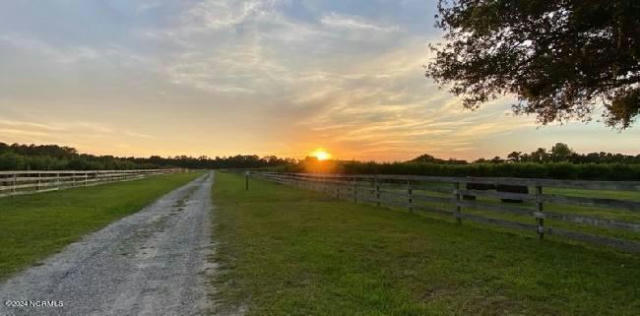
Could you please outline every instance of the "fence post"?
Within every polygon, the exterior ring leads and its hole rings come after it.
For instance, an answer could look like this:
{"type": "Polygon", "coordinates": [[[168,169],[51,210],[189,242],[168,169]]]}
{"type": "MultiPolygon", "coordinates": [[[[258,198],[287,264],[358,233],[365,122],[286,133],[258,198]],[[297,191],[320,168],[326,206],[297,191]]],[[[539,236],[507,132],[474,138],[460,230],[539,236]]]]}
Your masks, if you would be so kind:
{"type": "Polygon", "coordinates": [[[413,204],[412,191],[411,181],[409,180],[407,180],[407,184],[408,202],[408,206],[409,212],[413,213],[413,204]]]}
{"type": "Polygon", "coordinates": [[[461,199],[460,188],[460,183],[455,181],[454,186],[454,200],[455,204],[454,215],[458,224],[461,224],[461,208],[460,203],[461,199]]]}
{"type": "Polygon", "coordinates": [[[251,172],[247,171],[245,173],[245,191],[248,191],[249,189],[249,179],[250,173],[251,172]]]}
{"type": "Polygon", "coordinates": [[[18,174],[14,173],[13,180],[12,190],[12,194],[15,194],[16,193],[17,179],[17,175],[18,174]]]}
{"type": "Polygon", "coordinates": [[[326,176],[323,176],[324,190],[325,193],[327,194],[331,194],[331,185],[328,180],[326,176]]]}
{"type": "Polygon", "coordinates": [[[36,188],[36,192],[40,191],[41,183],[41,173],[38,173],[37,176],[38,180],[37,181],[36,188]]]}
{"type": "Polygon", "coordinates": [[[354,202],[357,203],[358,199],[357,200],[358,196],[357,183],[357,178],[354,177],[352,182],[353,196],[354,202]]]}
{"type": "Polygon", "coordinates": [[[538,185],[537,187],[536,185],[536,204],[537,208],[536,217],[538,226],[537,227],[537,232],[540,240],[544,239],[544,216],[543,209],[544,211],[542,197],[543,191],[542,186],[538,185]]]}
{"type": "Polygon", "coordinates": [[[370,186],[366,192],[367,192],[368,203],[373,201],[372,197],[375,197],[375,177],[368,180],[370,185],[370,186]]]}
{"type": "Polygon", "coordinates": [[[380,198],[380,184],[379,184],[377,176],[374,179],[375,183],[375,187],[376,205],[378,207],[380,207],[381,203],[380,198]]]}

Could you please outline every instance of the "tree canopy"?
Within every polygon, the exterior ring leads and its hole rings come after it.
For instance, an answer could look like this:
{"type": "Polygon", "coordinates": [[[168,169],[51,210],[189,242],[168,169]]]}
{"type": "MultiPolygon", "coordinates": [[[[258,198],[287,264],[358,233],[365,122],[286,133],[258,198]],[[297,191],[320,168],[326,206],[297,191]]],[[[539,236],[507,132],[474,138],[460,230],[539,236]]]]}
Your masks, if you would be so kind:
{"type": "Polygon", "coordinates": [[[604,120],[607,125],[623,129],[629,127],[640,113],[640,0],[439,0],[435,25],[445,31],[444,41],[430,45],[436,57],[426,68],[426,74],[442,86],[450,86],[453,94],[464,97],[463,106],[474,110],[482,103],[504,95],[517,95],[518,101],[513,107],[515,114],[534,114],[542,124],[573,119],[590,120],[598,104],[603,105],[604,120]]]}

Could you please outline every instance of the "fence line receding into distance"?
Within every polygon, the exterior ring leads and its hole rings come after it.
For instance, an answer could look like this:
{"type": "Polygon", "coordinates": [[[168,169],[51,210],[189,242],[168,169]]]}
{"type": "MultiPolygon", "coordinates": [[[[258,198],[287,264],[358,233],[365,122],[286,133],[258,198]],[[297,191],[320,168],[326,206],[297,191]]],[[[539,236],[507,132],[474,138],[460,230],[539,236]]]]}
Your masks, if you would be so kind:
{"type": "Polygon", "coordinates": [[[419,210],[453,217],[459,223],[465,220],[515,229],[532,231],[542,239],[546,234],[560,236],[578,241],[613,247],[630,252],[640,252],[640,181],[590,181],[512,178],[446,177],[391,175],[354,175],[254,172],[250,176],[290,185],[294,185],[326,193],[338,198],[375,204],[381,206],[406,208],[411,212],[419,210]],[[610,191],[624,192],[623,198],[612,197],[610,191]],[[605,197],[596,197],[604,193],[595,190],[605,190],[605,197]],[[550,221],[555,227],[548,226],[550,221]]]}
{"type": "Polygon", "coordinates": [[[138,179],[153,175],[177,172],[180,169],[142,169],[140,170],[90,170],[82,171],[78,170],[42,171],[0,171],[0,197],[36,193],[59,190],[73,187],[88,186],[113,182],[126,181],[138,179]]]}

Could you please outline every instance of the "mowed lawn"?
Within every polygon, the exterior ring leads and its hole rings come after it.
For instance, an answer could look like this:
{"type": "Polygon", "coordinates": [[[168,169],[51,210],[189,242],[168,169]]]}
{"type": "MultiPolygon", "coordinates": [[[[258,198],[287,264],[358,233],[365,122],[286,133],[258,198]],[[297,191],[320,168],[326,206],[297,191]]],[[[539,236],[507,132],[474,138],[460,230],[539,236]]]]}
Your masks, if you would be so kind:
{"type": "Polygon", "coordinates": [[[244,192],[244,177],[226,173],[217,173],[214,189],[214,237],[217,244],[214,259],[219,265],[219,271],[212,281],[218,312],[246,311],[250,315],[426,315],[455,314],[640,315],[640,256],[620,253],[609,249],[598,249],[569,244],[556,240],[539,241],[535,238],[466,224],[458,225],[450,221],[331,199],[319,193],[251,179],[250,191],[244,192]]]}
{"type": "Polygon", "coordinates": [[[11,274],[32,264],[60,250],[65,246],[90,232],[98,230],[113,221],[135,212],[172,190],[194,179],[203,173],[192,172],[166,175],[160,175],[139,180],[78,188],[46,193],[0,198],[0,280],[5,279],[11,274]]]}

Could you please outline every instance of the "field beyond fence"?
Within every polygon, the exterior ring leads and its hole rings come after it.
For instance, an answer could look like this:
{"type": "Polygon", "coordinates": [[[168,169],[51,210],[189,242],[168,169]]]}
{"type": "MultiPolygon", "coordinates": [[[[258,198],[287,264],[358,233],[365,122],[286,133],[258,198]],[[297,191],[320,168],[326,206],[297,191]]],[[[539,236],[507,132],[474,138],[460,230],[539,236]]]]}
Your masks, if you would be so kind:
{"type": "Polygon", "coordinates": [[[113,182],[124,181],[139,179],[152,175],[171,173],[179,171],[182,169],[142,169],[140,170],[99,170],[75,171],[0,171],[0,197],[44,192],[82,186],[88,186],[113,182]]]}
{"type": "Polygon", "coordinates": [[[404,208],[411,212],[422,211],[453,218],[459,223],[467,220],[483,224],[496,225],[503,228],[530,231],[541,239],[548,235],[557,236],[575,241],[612,247],[629,252],[640,252],[640,181],[587,181],[511,178],[447,177],[392,175],[354,175],[256,172],[253,176],[283,184],[294,185],[326,193],[337,198],[397,208],[404,208]]]}

